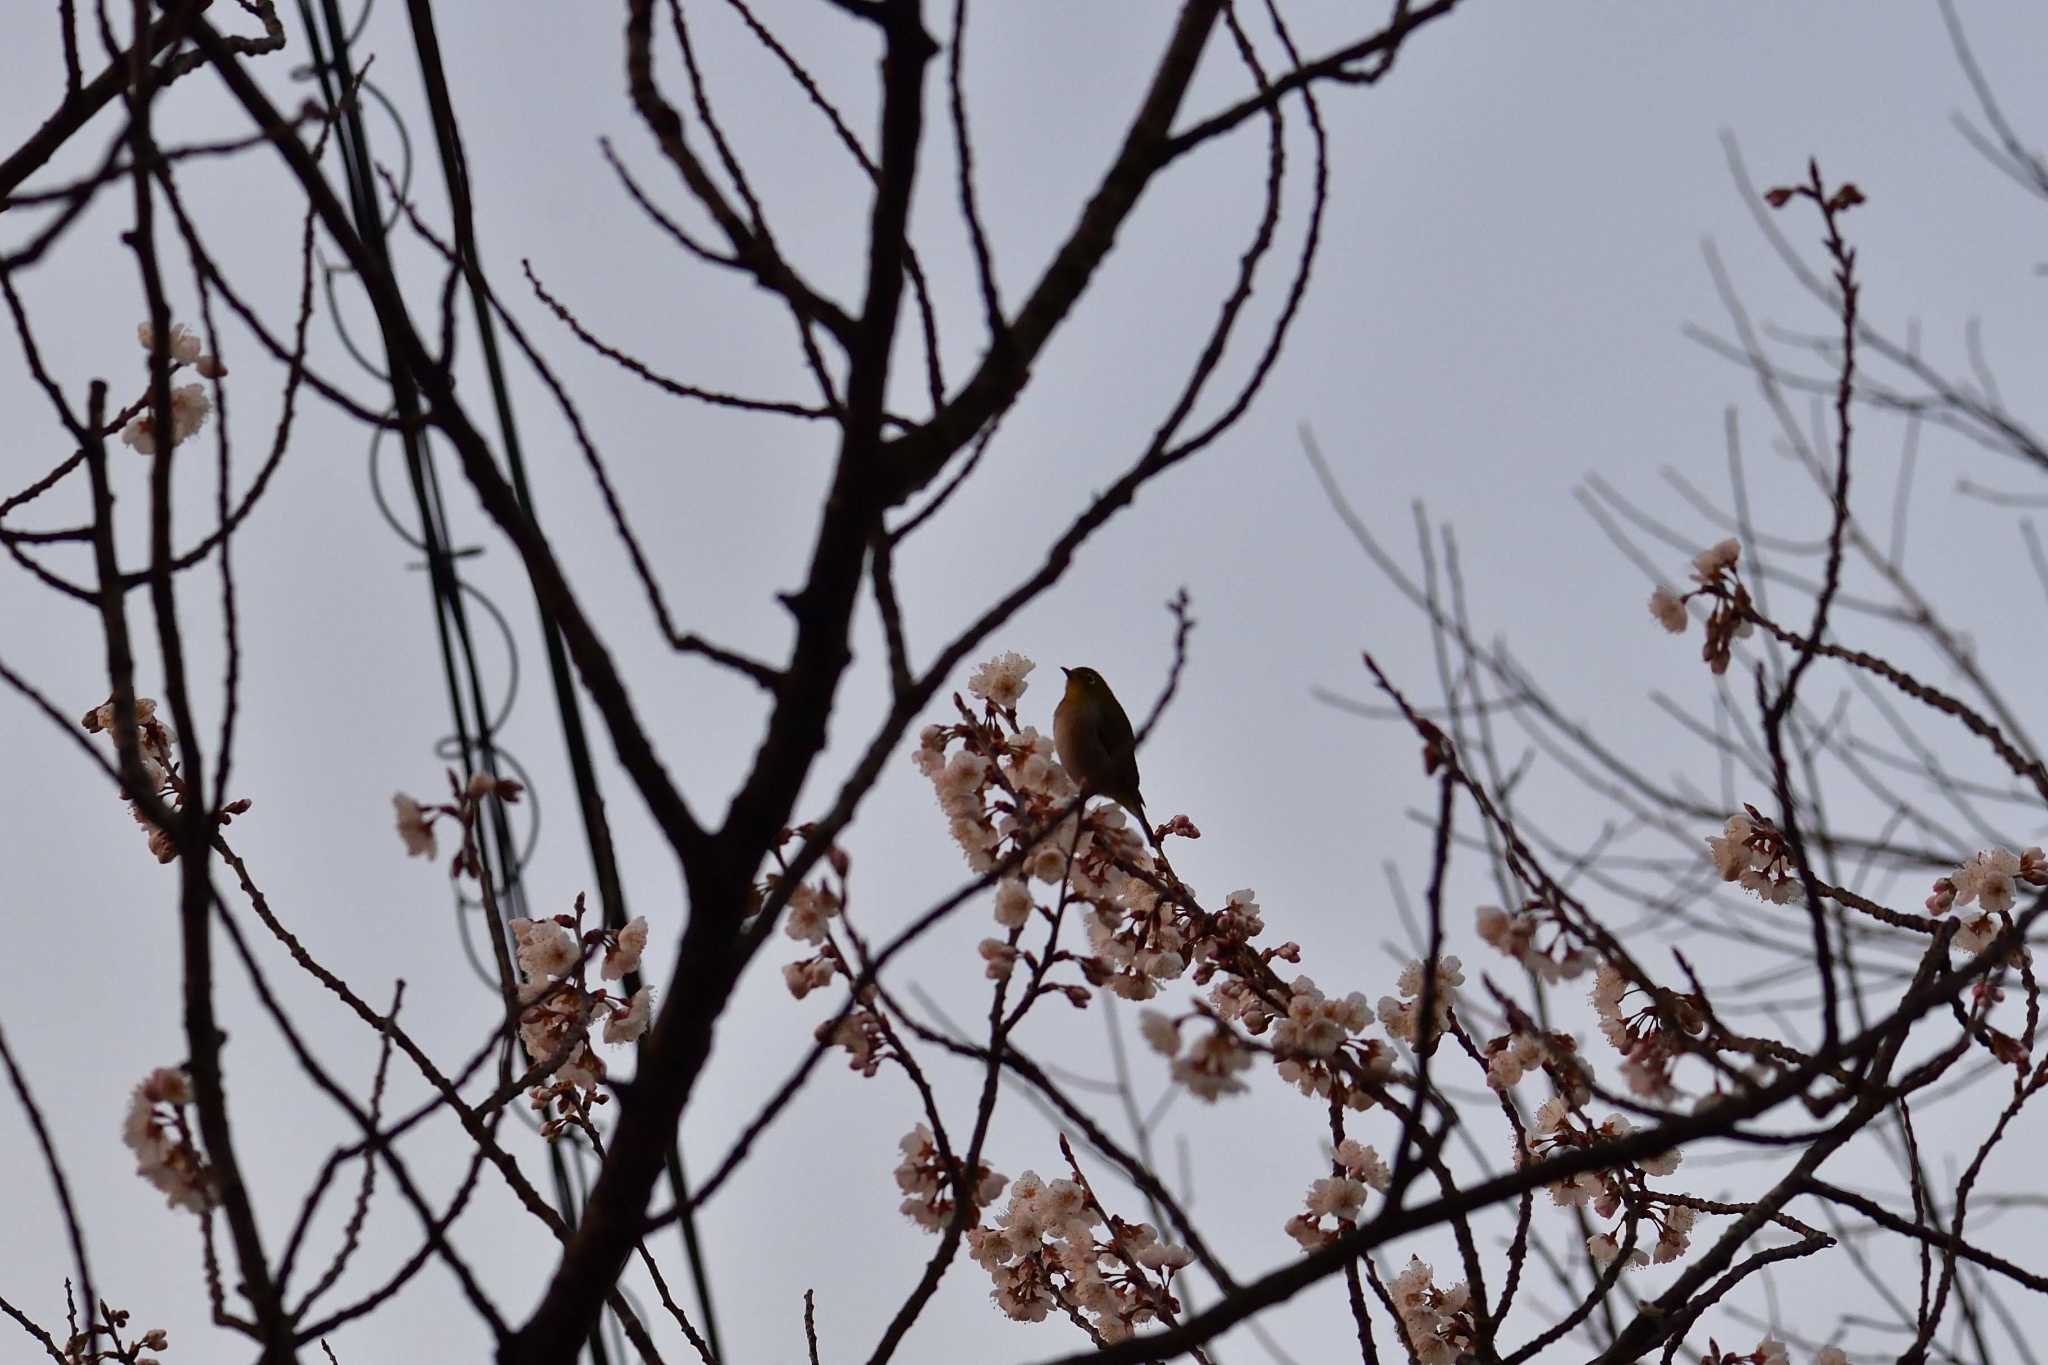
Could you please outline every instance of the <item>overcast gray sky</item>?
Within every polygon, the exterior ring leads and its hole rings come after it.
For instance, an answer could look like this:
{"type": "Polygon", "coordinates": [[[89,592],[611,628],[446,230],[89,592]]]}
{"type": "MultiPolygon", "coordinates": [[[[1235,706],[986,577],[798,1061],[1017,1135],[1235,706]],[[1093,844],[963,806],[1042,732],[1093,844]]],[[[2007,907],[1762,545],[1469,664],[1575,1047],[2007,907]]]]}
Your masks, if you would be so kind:
{"type": "MultiPolygon", "coordinates": [[[[1326,990],[1390,991],[1401,940],[1384,866],[1420,885],[1428,842],[1404,813],[1429,797],[1409,735],[1312,701],[1312,686],[1365,697],[1364,648],[1420,696],[1436,688],[1422,623],[1358,551],[1303,460],[1297,428],[1311,426],[1361,515],[1413,563],[1413,503],[1455,524],[1473,617],[1647,770],[1717,789],[1716,769],[1645,698],[1659,688],[1696,703],[1708,686],[1691,643],[1663,638],[1641,609],[1649,585],[1573,501],[1594,472],[1706,542],[1720,535],[1659,479],[1664,466],[1725,491],[1725,412],[1735,406],[1766,525],[1807,539],[1825,533],[1824,504],[1776,457],[1752,381],[1680,334],[1688,320],[1726,329],[1700,245],[1710,239],[1757,314],[1811,332],[1830,322],[1772,258],[1728,176],[1724,129],[1761,184],[1797,177],[1810,154],[1870,197],[1849,221],[1865,270],[1865,312],[1959,373],[1971,318],[2017,407],[2043,359],[2036,208],[1969,150],[1948,120],[1972,101],[1933,4],[1472,3],[1416,37],[1382,86],[1323,93],[1335,161],[1325,249],[1285,358],[1248,418],[1217,446],[1157,483],[1085,548],[1068,577],[992,642],[1038,660],[1024,717],[1047,728],[1061,664],[1098,666],[1136,711],[1163,683],[1173,627],[1161,603],[1185,585],[1198,620],[1186,682],[1144,757],[1153,815],[1187,812],[1205,833],[1175,864],[1206,895],[1249,885],[1326,990]]],[[[486,264],[576,394],[684,623],[729,647],[776,658],[789,632],[772,595],[799,582],[831,454],[825,434],[665,399],[578,346],[524,288],[522,260],[604,338],[693,383],[808,398],[786,320],[763,296],[680,256],[626,199],[596,148],[602,137],[688,218],[625,97],[617,6],[443,4],[442,43],[465,129],[486,264]]],[[[327,962],[375,999],[407,980],[406,1021],[439,1056],[465,1055],[494,1007],[465,962],[444,869],[405,859],[389,825],[392,790],[438,793],[445,708],[423,574],[372,506],[362,432],[316,403],[238,552],[247,672],[235,790],[257,804],[233,832],[273,904],[327,962]]],[[[192,1225],[137,1181],[117,1129],[133,1081],[181,1058],[174,884],[68,737],[17,701],[0,702],[0,828],[9,830],[0,1024],[45,1103],[89,1225],[102,1294],[172,1333],[171,1363],[237,1357],[207,1324],[192,1225]]],[[[913,649],[928,652],[1036,562],[1046,542],[1131,459],[1167,407],[1258,212],[1265,134],[1251,124],[1157,184],[964,493],[898,559],[913,649]]],[[[930,1248],[895,1208],[895,1142],[917,1117],[902,1080],[830,1067],[705,1217],[722,1333],[735,1361],[801,1359],[801,1291],[814,1287],[827,1360],[865,1355],[930,1248]]],[[[1009,299],[1032,281],[1112,153],[1173,9],[1149,0],[986,0],[973,11],[967,60],[982,202],[1009,299]]],[[[749,684],[663,649],[564,427],[529,381],[519,407],[542,516],[694,802],[718,812],[757,746],[762,707],[749,684]]],[[[694,5],[709,79],[787,253],[840,299],[857,297],[867,199],[815,117],[716,3],[694,5]]],[[[1321,1115],[1268,1080],[1255,1098],[1209,1110],[1181,1100],[1164,1129],[1186,1142],[1193,1206],[1246,1275],[1296,1254],[1281,1226],[1323,1164],[1321,1115]]],[[[1950,493],[1957,475],[2007,481],[2010,464],[1930,432],[1914,509],[1915,566],[1965,612],[1990,662],[2032,666],[2038,606],[2013,521],[1950,493]]],[[[118,397],[143,382],[126,194],[109,196],[23,284],[49,365],[74,392],[103,375],[118,397]]],[[[302,1082],[235,971],[223,973],[233,1110],[273,1241],[343,1120],[302,1082]]],[[[469,570],[508,607],[525,673],[507,744],[534,775],[545,829],[528,888],[549,909],[590,887],[518,566],[451,476],[457,526],[487,552],[469,570]]],[[[784,993],[776,947],[743,989],[685,1123],[689,1152],[711,1161],[795,1060],[831,1006],[784,993]]],[[[850,839],[855,920],[881,933],[962,879],[943,819],[907,758],[893,766],[850,839]]],[[[222,258],[277,321],[293,305],[299,205],[266,153],[191,167],[185,182],[222,258]]],[[[0,657],[76,715],[107,695],[95,620],[12,570],[0,590],[0,657]]],[[[1079,1347],[1070,1327],[1002,1320],[977,1267],[956,1264],[903,1359],[1026,1361],[1079,1347]]],[[[483,1358],[488,1339],[437,1268],[385,1311],[335,1338],[342,1362],[483,1358]]],[[[0,1153],[17,1173],[0,1293],[54,1322],[68,1262],[25,1124],[0,1117],[0,1153]]],[[[490,1175],[456,1239],[510,1316],[524,1316],[554,1263],[548,1240],[490,1175]]],[[[932,138],[917,208],[956,376],[980,355],[979,304],[955,219],[946,139],[932,138]]],[[[868,132],[875,50],[861,28],[816,0],[768,0],[759,7],[868,132]]],[[[2048,127],[2037,70],[2048,13],[1979,1],[1964,7],[1982,61],[2022,132],[2048,127]]],[[[62,94],[52,5],[0,20],[0,127],[18,141],[62,94]]],[[[672,864],[615,772],[607,772],[634,911],[649,917],[661,961],[682,923],[672,864]]],[[[0,344],[9,491],[67,451],[10,333],[0,344]]],[[[887,694],[878,633],[867,619],[806,815],[822,809],[887,694]]],[[[911,958],[905,974],[963,1017],[978,1010],[980,908],[911,958]]],[[[261,457],[277,395],[247,336],[225,332],[238,468],[261,457]]],[[[1299,1360],[1327,1359],[1351,1339],[1340,1291],[1324,1286],[1272,1317],[1271,1335],[1299,1360]]],[[[424,132],[402,6],[380,4],[363,39],[380,89],[424,132]]],[[[360,1085],[375,1051],[335,1003],[291,981],[312,1044],[360,1085]]],[[[159,136],[192,141],[246,130],[204,74],[164,97],[159,136]]],[[[1005,1174],[1060,1165],[1051,1132],[1018,1103],[989,1151],[1005,1174]]],[[[1838,1262],[1790,1273],[1772,1312],[1824,1335],[1798,1295],[1868,1293],[1838,1262]]],[[[1103,1075],[1100,1006],[1026,1042],[1103,1075]]],[[[1305,51],[1363,30],[1368,9],[1331,0],[1292,7],[1305,51]]],[[[218,721],[212,581],[186,587],[210,724],[218,721]]],[[[115,450],[128,554],[140,558],[146,462],[115,450]]],[[[413,1245],[412,1218],[383,1208],[358,1284],[413,1245]]],[[[445,1135],[409,1153],[423,1184],[445,1188],[463,1154],[445,1135]]],[[[1240,92],[1241,74],[1212,59],[1189,103],[1201,111],[1240,92]]],[[[280,104],[305,53],[292,13],[292,48],[257,65],[280,104]]],[[[322,309],[314,344],[326,367],[369,394],[322,309]]],[[[1559,799],[1553,832],[1583,842],[1608,812],[1559,799]]],[[[1481,959],[1466,911],[1489,893],[1476,879],[1455,900],[1453,951],[1481,959]]],[[[116,129],[108,118],[42,177],[82,171],[116,129]]],[[[1872,418],[1865,450],[1880,471],[1896,463],[1898,426],[1872,418]]],[[[36,526],[77,521],[83,497],[68,490],[36,526]]],[[[1297,176],[1282,231],[1298,241],[1306,202],[1297,176]]],[[[1230,1362],[1266,1357],[1240,1332],[1219,1347],[1230,1362]]],[[[1725,1316],[1704,1326],[1745,1345],[1758,1330],[1725,1316]]],[[[1142,1094],[1163,1088],[1164,1067],[1137,1055],[1142,1094]]],[[[0,250],[16,247],[33,219],[9,214],[0,250]]],[[[1303,172],[1309,146],[1295,117],[1288,151],[1303,172]]],[[[423,311],[438,277],[415,258],[423,311]]],[[[1811,222],[1784,224],[1813,259],[1811,222]]]]}

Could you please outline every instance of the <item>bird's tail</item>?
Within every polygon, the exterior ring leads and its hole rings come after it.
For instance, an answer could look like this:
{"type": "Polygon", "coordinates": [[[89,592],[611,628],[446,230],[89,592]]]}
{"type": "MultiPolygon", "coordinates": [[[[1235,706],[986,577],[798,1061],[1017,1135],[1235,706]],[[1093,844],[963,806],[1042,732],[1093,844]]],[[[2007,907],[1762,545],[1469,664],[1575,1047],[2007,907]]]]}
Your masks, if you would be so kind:
{"type": "Polygon", "coordinates": [[[1163,862],[1166,860],[1162,843],[1146,813],[1142,801],[1134,799],[1132,802],[1124,803],[1139,824],[1146,841],[1163,862]]]}

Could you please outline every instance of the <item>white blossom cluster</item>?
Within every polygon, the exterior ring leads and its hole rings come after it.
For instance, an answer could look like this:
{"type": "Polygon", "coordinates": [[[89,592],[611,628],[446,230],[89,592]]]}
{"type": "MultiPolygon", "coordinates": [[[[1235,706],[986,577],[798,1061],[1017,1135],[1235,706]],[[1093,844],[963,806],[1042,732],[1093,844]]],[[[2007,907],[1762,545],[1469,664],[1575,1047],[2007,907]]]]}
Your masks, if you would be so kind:
{"type": "Polygon", "coordinates": [[[1477,926],[1480,938],[1501,953],[1521,963],[1542,980],[1553,983],[1578,977],[1592,964],[1589,955],[1571,942],[1562,918],[1540,902],[1533,902],[1512,913],[1495,906],[1481,907],[1477,913],[1477,926]],[[1548,945],[1538,943],[1546,927],[1552,932],[1548,945]]]}
{"type": "Polygon", "coordinates": [[[1942,916],[1959,907],[1977,906],[1976,914],[1962,916],[1962,923],[1953,940],[1953,947],[1976,954],[1989,946],[2002,927],[1999,917],[2009,914],[2016,902],[2019,882],[2035,887],[2048,886],[2048,857],[2040,847],[2030,847],[2018,855],[2005,848],[1980,850],[1950,875],[1936,881],[1925,906],[1931,915],[1942,916]]]}
{"type": "MultiPolygon", "coordinates": [[[[817,953],[786,963],[783,968],[784,983],[794,998],[801,999],[846,970],[844,957],[832,937],[831,924],[842,915],[845,903],[845,876],[851,864],[845,854],[835,847],[827,855],[842,881],[837,892],[823,879],[801,883],[789,894],[783,925],[786,936],[817,948],[817,953]]],[[[778,888],[781,879],[770,876],[759,889],[764,899],[778,888]]]]}
{"type": "Polygon", "coordinates": [[[1388,1286],[1412,1360],[1418,1365],[1454,1365],[1477,1345],[1477,1330],[1470,1311],[1470,1293],[1463,1280],[1444,1290],[1435,1285],[1431,1267],[1412,1256],[1407,1266],[1388,1286]]]}
{"type": "Polygon", "coordinates": [[[1662,1007],[1654,999],[1633,1012],[1624,1008],[1627,998],[1637,990],[1613,963],[1602,961],[1589,996],[1604,1037],[1623,1055],[1621,1070],[1633,1093],[1658,1102],[1670,1102],[1678,1093],[1671,1077],[1671,1065],[1685,1049],[1686,1038],[1704,1032],[1706,1019],[1695,997],[1670,991],[1662,992],[1662,1007]]]}
{"type": "Polygon", "coordinates": [[[1727,538],[1710,547],[1696,556],[1693,562],[1693,574],[1696,582],[1704,586],[1711,586],[1736,567],[1740,556],[1740,543],[1734,538],[1727,538]]]}
{"type": "Polygon", "coordinates": [[[1054,1308],[1087,1315],[1094,1331],[1104,1342],[1119,1342],[1160,1314],[1180,1311],[1170,1288],[1173,1274],[1193,1260],[1187,1249],[1164,1242],[1154,1226],[1103,1215],[1081,1183],[1063,1178],[1047,1182],[1028,1170],[1011,1185],[1009,1203],[993,1224],[974,1227],[965,1235],[971,1257],[989,1273],[995,1285],[991,1296],[1004,1314],[1019,1321],[1043,1321],[1054,1308]]]}
{"type": "Polygon", "coordinates": [[[1014,971],[1021,952],[1014,946],[1001,939],[990,937],[981,940],[976,947],[985,964],[985,976],[992,980],[1008,980],[1014,971]]]}
{"type": "Polygon", "coordinates": [[[1350,1037],[1365,1029],[1373,1020],[1372,1008],[1364,995],[1354,991],[1341,1000],[1326,997],[1310,977],[1300,976],[1292,984],[1287,1011],[1272,1030],[1271,1043],[1277,1053],[1308,1058],[1332,1057],[1350,1037]]]}
{"type": "Polygon", "coordinates": [[[1028,687],[1027,675],[1035,669],[1035,662],[1017,652],[1006,652],[980,665],[970,677],[967,690],[995,709],[1012,712],[1028,687]]]}
{"type": "Polygon", "coordinates": [[[628,1044],[643,1036],[651,1022],[652,986],[643,985],[629,997],[603,988],[588,990],[583,983],[589,953],[601,953],[601,978],[613,982],[638,971],[648,934],[645,918],[636,918],[615,933],[600,928],[578,933],[585,911],[584,899],[578,896],[575,916],[561,915],[538,921],[518,917],[508,922],[520,975],[520,1037],[529,1058],[535,1065],[561,1060],[552,1074],[527,1092],[535,1109],[544,1115],[542,1134],[556,1137],[572,1122],[587,1122],[590,1107],[608,1100],[598,1088],[606,1073],[605,1063],[591,1048],[590,1029],[601,1021],[605,1043],[628,1044]]]}
{"type": "MultiPolygon", "coordinates": [[[[1052,739],[1029,726],[1008,734],[993,725],[926,726],[913,759],[933,785],[936,797],[948,816],[951,832],[975,873],[994,868],[1005,841],[1028,831],[1020,803],[1034,814],[1071,801],[1076,788],[1055,756],[1052,739]],[[958,738],[969,742],[949,753],[949,746],[958,738]]],[[[1040,838],[1019,870],[1019,876],[1057,885],[1066,874],[1069,851],[1075,848],[1076,824],[1071,819],[1052,835],[1040,838]]]]}
{"type": "Polygon", "coordinates": [[[166,1195],[168,1206],[203,1214],[216,1201],[215,1173],[198,1149],[185,1113],[193,1098],[189,1077],[182,1068],[159,1068],[149,1073],[134,1089],[123,1125],[123,1141],[137,1157],[137,1173],[166,1195]]]}
{"type": "Polygon", "coordinates": [[[1225,1095],[1245,1092],[1247,1086],[1239,1076],[1253,1066],[1254,1054],[1225,1026],[1212,1027],[1182,1052],[1177,1020],[1159,1011],[1141,1011],[1140,1028],[1149,1045],[1172,1061],[1172,1077],[1199,1098],[1212,1103],[1225,1095]]]}
{"type": "Polygon", "coordinates": [[[1510,1032],[1490,1040],[1481,1052],[1487,1064],[1487,1083],[1495,1092],[1507,1093],[1527,1074],[1539,1071],[1548,1077],[1568,1104],[1580,1107],[1591,1098],[1591,1071],[1579,1053],[1576,1038],[1568,1033],[1538,1030],[1525,1019],[1510,1032]]]}
{"type": "MultiPolygon", "coordinates": [[[[175,811],[183,808],[185,790],[173,752],[176,736],[171,726],[157,715],[158,705],[152,698],[135,698],[135,721],[139,765],[145,790],[175,811]]],[[[138,802],[130,801],[130,815],[145,833],[150,851],[161,863],[169,863],[177,857],[177,845],[169,832],[156,826],[138,802]]],[[[114,742],[115,706],[112,698],[85,714],[80,723],[88,733],[104,734],[114,742]]],[[[250,802],[241,799],[228,805],[218,814],[223,825],[250,808],[250,802]]]]}
{"type": "Polygon", "coordinates": [[[451,876],[482,877],[484,866],[472,840],[482,800],[493,796],[506,806],[518,803],[525,790],[521,782],[479,770],[463,781],[451,768],[446,775],[451,795],[446,803],[429,805],[401,792],[392,796],[396,829],[409,857],[423,857],[431,861],[438,857],[437,821],[450,820],[461,832],[461,845],[450,866],[451,876]]]}
{"type": "Polygon", "coordinates": [[[849,1055],[848,1067],[866,1077],[877,1075],[883,1061],[889,1056],[888,1037],[881,1018],[871,1007],[863,1006],[854,1009],[835,1021],[828,1020],[815,1030],[815,1038],[830,1045],[844,1049],[849,1055]]]}
{"type": "Polygon", "coordinates": [[[844,968],[844,961],[837,946],[831,940],[830,923],[843,909],[843,898],[820,881],[801,884],[791,893],[785,914],[784,931],[790,938],[815,946],[819,952],[783,965],[785,987],[798,999],[827,984],[844,968]]]}
{"type": "MultiPolygon", "coordinates": [[[[1558,1206],[1584,1208],[1602,1220],[1622,1219],[1617,1227],[1588,1237],[1588,1253],[1603,1269],[1621,1257],[1626,1268],[1675,1260],[1687,1250],[1697,1210],[1647,1190],[1644,1177],[1670,1175],[1680,1166],[1682,1153],[1674,1149],[1555,1180],[1545,1189],[1558,1206]],[[1646,1251],[1641,1244],[1642,1228],[1646,1222],[1654,1233],[1652,1250],[1646,1251]]],[[[1539,1160],[1573,1150],[1595,1148],[1628,1136],[1634,1127],[1625,1116],[1613,1113],[1596,1125],[1582,1119],[1562,1096],[1554,1096],[1539,1107],[1529,1129],[1525,1157],[1539,1160]]]]}
{"type": "Polygon", "coordinates": [[[1350,1109],[1363,1110],[1375,1103],[1374,1090],[1393,1073],[1393,1052],[1378,1040],[1355,1037],[1374,1022],[1371,1008],[1363,994],[1354,991],[1340,1000],[1326,997],[1308,976],[1300,976],[1291,983],[1286,1012],[1273,1027],[1271,1043],[1279,1076],[1305,1095],[1337,1099],[1350,1109]]]}
{"type": "Polygon", "coordinates": [[[1306,1195],[1304,1211],[1287,1220],[1285,1231],[1306,1251],[1313,1251],[1335,1239],[1346,1227],[1360,1222],[1369,1189],[1385,1193],[1391,1181],[1391,1171],[1375,1149],[1347,1137],[1333,1152],[1333,1163],[1338,1172],[1315,1180],[1306,1195]],[[1324,1227],[1325,1220],[1331,1220],[1335,1226],[1324,1227]]]}
{"type": "Polygon", "coordinates": [[[1695,556],[1691,574],[1698,587],[1683,595],[1663,584],[1656,586],[1648,600],[1649,613],[1665,630],[1676,635],[1686,632],[1689,622],[1687,602],[1701,596],[1713,604],[1705,625],[1706,640],[1701,655],[1715,674],[1724,673],[1730,663],[1732,641],[1752,635],[1755,626],[1748,616],[1750,598],[1735,572],[1740,556],[1740,542],[1729,537],[1695,556]]]}
{"type": "Polygon", "coordinates": [[[1095,960],[1084,968],[1092,982],[1127,1000],[1147,1000],[1157,995],[1161,984],[1181,978],[1190,966],[1189,922],[1173,902],[1161,896],[1146,875],[1154,866],[1119,809],[1105,807],[1089,817],[1096,828],[1085,833],[1077,849],[1072,890],[1090,903],[1082,915],[1095,960]],[[1123,870],[1133,865],[1143,869],[1138,874],[1123,870]]]}
{"type": "Polygon", "coordinates": [[[1423,1007],[1424,983],[1424,963],[1411,960],[1397,979],[1397,988],[1401,998],[1383,995],[1378,1004],[1378,1017],[1391,1035],[1414,1044],[1426,1036],[1431,1041],[1448,1026],[1453,999],[1457,988],[1463,984],[1462,963],[1457,956],[1443,955],[1437,962],[1430,1004],[1431,1019],[1425,1028],[1418,1017],[1423,1007]]]}
{"type": "MultiPolygon", "coordinates": [[[[1624,1268],[1632,1270],[1652,1261],[1661,1264],[1676,1260],[1688,1250],[1690,1235],[1697,1216],[1696,1210],[1689,1205],[1668,1204],[1646,1207],[1645,1218],[1654,1226],[1656,1237],[1652,1249],[1647,1254],[1639,1244],[1629,1249],[1624,1268]]],[[[1622,1255],[1626,1234],[1619,1238],[1613,1230],[1592,1234],[1587,1241],[1588,1254],[1603,1271],[1622,1255]]]]}
{"type": "MultiPolygon", "coordinates": [[[[841,879],[837,891],[823,879],[799,884],[790,894],[782,927],[790,938],[817,948],[816,953],[787,962],[782,969],[784,984],[794,998],[802,999],[841,976],[854,977],[842,948],[834,941],[832,925],[842,918],[846,902],[846,876],[851,862],[837,847],[828,851],[828,860],[841,879]]],[[[819,1041],[848,1052],[850,1068],[866,1077],[874,1077],[890,1054],[890,1039],[884,1023],[873,1007],[876,992],[871,984],[863,989],[861,1002],[853,1009],[819,1025],[813,1034],[819,1041]]],[[[758,889],[764,899],[778,888],[780,878],[770,876],[758,889]]]]}
{"type": "Polygon", "coordinates": [[[802,999],[812,991],[829,983],[839,969],[836,953],[829,949],[817,955],[784,964],[783,971],[785,985],[794,998],[802,999]]]}
{"type": "MultiPolygon", "coordinates": [[[[212,411],[212,402],[203,383],[191,382],[173,387],[170,394],[171,447],[195,434],[212,411]]],[[[217,379],[227,372],[214,355],[204,353],[202,340],[183,324],[173,324],[166,347],[172,372],[188,366],[204,378],[217,379]]],[[[122,432],[122,441],[142,454],[155,454],[159,445],[153,413],[145,410],[127,423],[122,432]]],[[[136,338],[145,351],[153,350],[154,332],[147,320],[138,326],[136,338]]]]}
{"type": "MultiPolygon", "coordinates": [[[[899,1210],[929,1232],[940,1232],[951,1222],[955,1211],[957,1161],[949,1164],[938,1150],[931,1129],[920,1122],[899,1144],[903,1159],[894,1172],[897,1183],[905,1195],[899,1210]]],[[[1008,1183],[1006,1177],[991,1170],[986,1162],[977,1162],[974,1201],[977,1211],[993,1203],[1008,1183]]]]}
{"type": "MultiPolygon", "coordinates": [[[[1088,954],[1072,956],[1088,984],[1057,986],[1079,1005],[1094,988],[1133,1000],[1154,999],[1162,985],[1195,971],[1203,982],[1264,928],[1252,892],[1233,893],[1220,911],[1205,915],[1190,909],[1183,896],[1162,893],[1179,885],[1118,807],[1105,804],[1083,814],[1070,810],[1077,788],[1057,758],[1051,737],[1015,721],[1014,705],[1034,664],[1022,655],[1006,652],[976,669],[968,689],[987,703],[980,719],[963,707],[962,723],[924,727],[912,760],[929,781],[971,870],[986,873],[1006,861],[1015,869],[997,883],[992,914],[1003,936],[986,939],[977,946],[987,977],[1004,981],[1024,963],[1039,980],[1047,968],[1017,941],[1034,919],[1052,917],[1034,887],[1062,887],[1061,902],[1088,934],[1088,954]]],[[[1167,827],[1188,838],[1198,833],[1184,819],[1167,827]]],[[[1274,956],[1297,951],[1285,944],[1274,956]]]]}
{"type": "Polygon", "coordinates": [[[1752,807],[1745,807],[1745,812],[1730,816],[1720,836],[1709,836],[1706,841],[1712,860],[1723,881],[1737,882],[1767,903],[1799,905],[1804,901],[1803,887],[1797,870],[1793,865],[1789,846],[1781,831],[1752,807]]]}
{"type": "Polygon", "coordinates": [[[821,944],[827,940],[829,922],[840,913],[842,900],[822,882],[801,884],[791,893],[784,919],[784,931],[790,938],[813,944],[821,944]]]}
{"type": "MultiPolygon", "coordinates": [[[[1337,1100],[1352,1110],[1364,1110],[1376,1103],[1375,1091],[1393,1072],[1393,1055],[1383,1041],[1354,1037],[1374,1021],[1364,997],[1355,992],[1340,1000],[1329,999],[1306,975],[1289,984],[1285,1010],[1279,1013],[1253,985],[1238,977],[1220,976],[1213,983],[1208,1002],[1215,1019],[1235,1022],[1255,1037],[1274,1032],[1270,1047],[1279,1076],[1308,1096],[1337,1100]]],[[[1175,1073],[1200,1094],[1204,1092],[1183,1069],[1192,1070],[1196,1056],[1211,1072],[1224,1065],[1238,1071],[1250,1063],[1239,1064],[1232,1053],[1245,1047],[1220,1028],[1176,1064],[1175,1073]]]]}

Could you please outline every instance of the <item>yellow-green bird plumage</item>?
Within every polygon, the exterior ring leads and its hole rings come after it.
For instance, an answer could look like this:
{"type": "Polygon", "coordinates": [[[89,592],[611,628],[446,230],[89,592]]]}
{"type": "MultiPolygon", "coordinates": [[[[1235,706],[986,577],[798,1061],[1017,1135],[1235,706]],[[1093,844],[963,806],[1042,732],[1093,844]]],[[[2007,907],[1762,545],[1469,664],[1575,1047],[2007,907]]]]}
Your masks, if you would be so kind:
{"type": "Polygon", "coordinates": [[[1114,799],[1138,819],[1148,839],[1151,833],[1140,792],[1140,776],[1135,754],[1135,736],[1129,718],[1104,679],[1094,669],[1082,667],[1063,670],[1067,678],[1065,692],[1053,715],[1053,736],[1060,761],[1084,793],[1114,799]]]}

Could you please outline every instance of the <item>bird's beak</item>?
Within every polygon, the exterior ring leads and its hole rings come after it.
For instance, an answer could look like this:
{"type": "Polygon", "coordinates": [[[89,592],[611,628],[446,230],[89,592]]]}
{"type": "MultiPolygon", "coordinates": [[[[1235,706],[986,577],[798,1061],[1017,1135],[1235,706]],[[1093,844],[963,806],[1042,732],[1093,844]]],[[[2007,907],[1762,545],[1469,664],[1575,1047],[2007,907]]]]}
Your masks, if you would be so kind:
{"type": "Polygon", "coordinates": [[[1061,666],[1061,670],[1064,675],[1070,678],[1072,675],[1072,670],[1064,666],[1061,666]]]}

